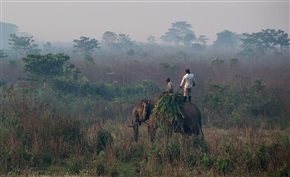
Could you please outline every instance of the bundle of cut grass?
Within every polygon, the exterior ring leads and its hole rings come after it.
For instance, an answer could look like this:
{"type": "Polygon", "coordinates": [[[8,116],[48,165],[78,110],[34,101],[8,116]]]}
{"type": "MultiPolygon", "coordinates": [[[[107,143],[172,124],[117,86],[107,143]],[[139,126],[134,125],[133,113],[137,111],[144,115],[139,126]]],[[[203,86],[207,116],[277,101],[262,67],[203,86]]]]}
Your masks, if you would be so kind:
{"type": "Polygon", "coordinates": [[[168,122],[172,125],[173,123],[176,124],[180,125],[185,117],[183,111],[182,113],[183,102],[184,104],[183,97],[180,93],[176,93],[174,94],[163,94],[158,100],[155,104],[155,106],[153,110],[153,115],[155,119],[156,123],[160,124],[158,125],[167,124],[168,122]]]}

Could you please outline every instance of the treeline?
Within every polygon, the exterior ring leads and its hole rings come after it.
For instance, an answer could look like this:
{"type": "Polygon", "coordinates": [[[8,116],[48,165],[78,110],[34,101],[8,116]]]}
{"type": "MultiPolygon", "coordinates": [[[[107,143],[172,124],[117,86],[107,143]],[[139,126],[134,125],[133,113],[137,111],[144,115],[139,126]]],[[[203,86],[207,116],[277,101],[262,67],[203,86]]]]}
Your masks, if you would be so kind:
{"type": "Polygon", "coordinates": [[[208,39],[205,35],[197,36],[192,29],[192,25],[187,23],[186,21],[180,21],[171,24],[171,27],[160,37],[149,36],[146,42],[137,42],[128,35],[122,33],[118,34],[107,30],[100,39],[86,37],[85,34],[78,39],[72,39],[72,43],[62,44],[53,44],[50,42],[39,42],[34,40],[33,36],[26,33],[25,32],[19,33],[16,25],[1,22],[3,26],[3,37],[2,41],[4,46],[1,50],[0,54],[0,58],[4,58],[10,55],[11,56],[21,58],[28,54],[33,54],[40,53],[44,54],[51,53],[64,53],[68,54],[72,52],[79,55],[84,59],[89,61],[93,61],[97,58],[92,57],[97,53],[105,53],[109,52],[118,53],[117,56],[121,52],[124,57],[141,56],[146,57],[152,55],[151,51],[159,51],[154,49],[161,47],[180,48],[181,51],[187,48],[195,53],[210,52],[218,53],[222,55],[226,54],[230,54],[237,57],[244,57],[255,58],[270,53],[280,53],[287,50],[290,40],[287,33],[280,29],[263,29],[259,32],[238,34],[234,32],[227,30],[217,33],[217,38],[211,46],[207,44],[208,39]],[[145,48],[150,49],[151,52],[147,52],[145,48]],[[157,42],[159,38],[163,42],[157,42]]]}

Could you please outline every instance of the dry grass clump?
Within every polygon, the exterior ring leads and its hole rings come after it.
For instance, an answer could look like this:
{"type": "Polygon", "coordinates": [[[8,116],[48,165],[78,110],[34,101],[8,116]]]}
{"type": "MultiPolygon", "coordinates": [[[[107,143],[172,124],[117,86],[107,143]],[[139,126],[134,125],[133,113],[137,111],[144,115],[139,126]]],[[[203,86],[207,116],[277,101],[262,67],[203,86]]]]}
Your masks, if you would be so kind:
{"type": "Polygon", "coordinates": [[[262,176],[266,173],[276,176],[276,175],[289,174],[289,152],[289,143],[290,141],[289,130],[282,131],[278,129],[273,130],[257,129],[251,127],[247,127],[242,129],[238,128],[234,128],[227,130],[218,129],[214,128],[208,128],[204,129],[204,133],[207,141],[210,145],[211,153],[216,156],[221,157],[229,161],[232,166],[231,171],[240,175],[245,174],[262,176]]]}
{"type": "Polygon", "coordinates": [[[289,174],[289,131],[257,129],[251,128],[234,128],[226,130],[215,128],[204,128],[204,132],[205,140],[203,141],[195,137],[185,137],[182,135],[173,133],[172,137],[166,137],[158,131],[157,138],[155,143],[151,143],[146,126],[140,126],[140,138],[138,143],[134,142],[133,137],[133,133],[127,124],[118,124],[118,122],[109,122],[104,124],[103,128],[108,130],[113,138],[113,143],[104,149],[102,153],[97,157],[93,164],[100,170],[100,163],[105,163],[105,167],[101,170],[103,175],[110,174],[112,171],[120,175],[157,176],[219,176],[229,175],[230,176],[263,176],[266,174],[272,176],[281,176],[289,174]]]}

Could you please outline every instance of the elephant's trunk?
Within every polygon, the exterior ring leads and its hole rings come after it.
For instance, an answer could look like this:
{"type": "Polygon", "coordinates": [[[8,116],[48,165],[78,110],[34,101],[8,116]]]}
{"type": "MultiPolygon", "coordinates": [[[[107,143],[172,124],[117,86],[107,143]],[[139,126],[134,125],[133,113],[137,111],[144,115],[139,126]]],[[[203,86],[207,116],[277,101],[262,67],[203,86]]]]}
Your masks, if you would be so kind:
{"type": "Polygon", "coordinates": [[[137,143],[138,137],[138,132],[139,124],[140,124],[139,120],[137,116],[133,114],[132,121],[132,125],[130,125],[128,126],[133,128],[134,139],[137,143]]]}
{"type": "Polygon", "coordinates": [[[134,126],[138,124],[138,122],[133,123],[135,124],[129,125],[129,127],[133,128],[134,126]]]}

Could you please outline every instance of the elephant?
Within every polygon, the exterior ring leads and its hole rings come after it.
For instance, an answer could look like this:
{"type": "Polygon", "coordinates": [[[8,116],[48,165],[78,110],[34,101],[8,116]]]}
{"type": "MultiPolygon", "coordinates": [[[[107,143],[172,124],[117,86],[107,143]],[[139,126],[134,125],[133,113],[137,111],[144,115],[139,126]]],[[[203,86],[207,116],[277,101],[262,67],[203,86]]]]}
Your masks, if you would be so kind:
{"type": "MultiPolygon", "coordinates": [[[[150,136],[152,142],[154,141],[156,132],[158,126],[154,118],[154,116],[152,116],[152,111],[154,108],[155,103],[158,101],[158,98],[154,98],[156,99],[148,100],[144,99],[138,102],[132,111],[132,125],[128,126],[133,128],[134,135],[134,139],[137,143],[138,139],[138,132],[139,126],[143,123],[144,123],[148,124],[148,132],[150,136]]],[[[181,133],[187,135],[193,135],[193,134],[197,136],[201,135],[203,139],[203,135],[201,121],[201,113],[197,106],[195,104],[188,102],[184,102],[183,105],[182,110],[184,114],[185,118],[182,120],[184,120],[181,125],[176,130],[176,126],[173,122],[170,126],[173,128],[175,132],[181,133]]]]}

